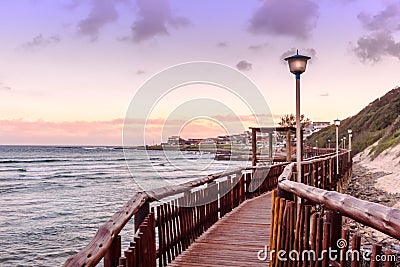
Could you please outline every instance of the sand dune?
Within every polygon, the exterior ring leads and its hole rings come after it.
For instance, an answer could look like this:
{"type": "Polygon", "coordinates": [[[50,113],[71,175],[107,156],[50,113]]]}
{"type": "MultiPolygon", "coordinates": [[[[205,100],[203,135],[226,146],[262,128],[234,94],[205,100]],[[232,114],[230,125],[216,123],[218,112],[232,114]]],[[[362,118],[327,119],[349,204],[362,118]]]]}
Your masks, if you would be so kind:
{"type": "Polygon", "coordinates": [[[377,182],[376,187],[380,188],[390,193],[400,193],[400,144],[394,147],[385,151],[373,160],[372,161],[368,154],[370,150],[375,144],[374,144],[362,152],[354,156],[353,160],[355,164],[356,163],[360,164],[367,169],[372,172],[384,172],[388,174],[378,178],[377,182]]]}

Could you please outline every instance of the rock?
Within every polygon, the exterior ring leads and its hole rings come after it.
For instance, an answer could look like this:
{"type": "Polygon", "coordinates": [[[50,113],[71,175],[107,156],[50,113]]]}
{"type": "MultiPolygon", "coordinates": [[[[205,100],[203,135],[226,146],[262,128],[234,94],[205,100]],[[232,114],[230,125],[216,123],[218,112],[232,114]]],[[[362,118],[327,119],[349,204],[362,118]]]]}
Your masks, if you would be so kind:
{"type": "Polygon", "coordinates": [[[380,196],[377,198],[378,202],[382,202],[385,203],[390,202],[390,198],[389,200],[386,196],[380,196]]]}

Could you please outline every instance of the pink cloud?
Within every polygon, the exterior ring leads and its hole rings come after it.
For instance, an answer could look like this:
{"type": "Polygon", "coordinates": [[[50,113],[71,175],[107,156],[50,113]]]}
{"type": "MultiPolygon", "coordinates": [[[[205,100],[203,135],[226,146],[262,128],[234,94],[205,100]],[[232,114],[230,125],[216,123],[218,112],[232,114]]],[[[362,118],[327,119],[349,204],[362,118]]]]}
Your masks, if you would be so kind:
{"type": "MultiPolygon", "coordinates": [[[[100,121],[63,121],[59,122],[39,120],[33,121],[29,121],[21,119],[0,120],[1,127],[0,136],[1,144],[30,145],[30,144],[45,145],[122,145],[122,139],[125,122],[125,130],[136,132],[143,129],[143,119],[119,119],[100,121]]],[[[150,143],[154,141],[158,143],[164,142],[169,135],[178,135],[183,126],[182,134],[186,138],[199,138],[212,137],[223,134],[226,134],[224,129],[217,123],[210,121],[206,119],[192,122],[188,124],[186,119],[173,119],[165,123],[165,119],[161,118],[156,118],[147,120],[145,142],[150,143]]],[[[237,132],[243,131],[244,127],[255,125],[256,121],[253,115],[225,116],[221,115],[213,117],[221,125],[231,129],[237,129],[237,132]],[[236,124],[244,126],[234,128],[236,124]],[[238,116],[240,120],[238,123],[238,116]]],[[[133,138],[132,143],[138,145],[144,145],[139,133],[131,135],[133,138]]]]}
{"type": "Polygon", "coordinates": [[[35,144],[50,145],[54,144],[77,145],[121,145],[122,119],[106,121],[84,121],[62,122],[55,122],[39,120],[35,121],[29,121],[18,119],[12,120],[0,120],[2,127],[0,135],[3,144],[35,144]]]}

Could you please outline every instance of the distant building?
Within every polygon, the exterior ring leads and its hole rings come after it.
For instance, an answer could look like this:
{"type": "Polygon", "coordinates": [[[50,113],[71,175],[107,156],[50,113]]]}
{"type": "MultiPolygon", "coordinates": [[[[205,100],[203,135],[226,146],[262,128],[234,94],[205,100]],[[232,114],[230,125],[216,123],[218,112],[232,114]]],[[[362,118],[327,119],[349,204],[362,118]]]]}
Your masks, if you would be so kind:
{"type": "Polygon", "coordinates": [[[304,128],[304,137],[307,137],[314,133],[315,133],[328,126],[330,126],[330,122],[312,122],[304,128]]]}
{"type": "Polygon", "coordinates": [[[314,132],[316,132],[328,126],[330,126],[330,122],[314,122],[312,123],[314,130],[314,132]]]}
{"type": "Polygon", "coordinates": [[[232,140],[231,142],[231,136],[227,135],[223,136],[218,136],[217,139],[217,144],[231,144],[232,140]]]}
{"type": "Polygon", "coordinates": [[[181,138],[180,136],[172,136],[170,137],[169,137],[167,141],[168,145],[184,145],[186,142],[186,140],[181,138]]]}
{"type": "Polygon", "coordinates": [[[190,138],[186,141],[186,145],[197,145],[203,142],[205,139],[195,138],[190,138]]]}
{"type": "Polygon", "coordinates": [[[205,145],[208,144],[215,144],[217,143],[217,139],[215,138],[207,138],[205,139],[200,143],[205,145]]]}
{"type": "Polygon", "coordinates": [[[199,138],[190,138],[187,140],[184,139],[179,136],[172,136],[168,138],[167,143],[162,143],[164,144],[173,146],[182,145],[193,145],[206,144],[237,145],[251,145],[251,133],[248,131],[244,131],[244,132],[240,134],[226,135],[222,135],[215,138],[207,138],[203,139],[199,138]]]}

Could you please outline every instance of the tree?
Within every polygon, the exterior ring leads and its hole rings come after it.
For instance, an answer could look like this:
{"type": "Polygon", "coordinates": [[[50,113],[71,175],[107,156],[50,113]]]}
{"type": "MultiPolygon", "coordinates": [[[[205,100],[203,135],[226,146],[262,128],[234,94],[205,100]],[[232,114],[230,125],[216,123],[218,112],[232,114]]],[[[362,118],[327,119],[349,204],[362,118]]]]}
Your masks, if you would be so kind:
{"type": "MultiPolygon", "coordinates": [[[[296,125],[296,119],[295,115],[291,114],[284,114],[280,119],[279,125],[283,127],[295,127],[296,125]]],[[[305,118],[304,114],[303,116],[302,114],[300,117],[300,120],[302,128],[303,128],[309,125],[311,122],[309,118],[305,118]]]]}

